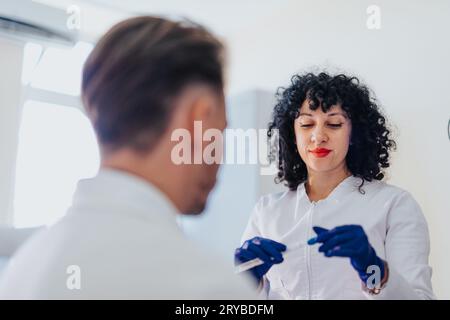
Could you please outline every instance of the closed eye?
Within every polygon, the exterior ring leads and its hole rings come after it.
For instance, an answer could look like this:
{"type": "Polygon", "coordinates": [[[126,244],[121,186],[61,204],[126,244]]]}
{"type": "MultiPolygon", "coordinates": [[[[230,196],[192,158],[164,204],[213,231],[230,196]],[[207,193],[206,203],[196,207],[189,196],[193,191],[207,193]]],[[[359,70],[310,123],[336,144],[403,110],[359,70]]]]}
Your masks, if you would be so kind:
{"type": "MultiPolygon", "coordinates": [[[[342,127],[342,123],[338,124],[328,124],[329,127],[334,128],[338,128],[342,127]]],[[[299,126],[302,128],[306,128],[311,127],[314,125],[310,124],[304,124],[299,126]]]]}
{"type": "Polygon", "coordinates": [[[331,127],[334,128],[338,128],[342,127],[342,124],[327,124],[331,127]]]}

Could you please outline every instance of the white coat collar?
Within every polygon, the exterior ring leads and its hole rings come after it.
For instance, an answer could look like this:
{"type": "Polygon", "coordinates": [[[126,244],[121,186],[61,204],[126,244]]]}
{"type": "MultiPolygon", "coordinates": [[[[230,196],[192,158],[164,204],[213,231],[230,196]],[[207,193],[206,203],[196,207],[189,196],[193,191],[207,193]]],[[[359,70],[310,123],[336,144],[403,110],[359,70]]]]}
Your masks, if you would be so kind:
{"type": "Polygon", "coordinates": [[[73,198],[73,209],[85,208],[103,211],[110,211],[117,208],[126,209],[127,214],[132,214],[140,216],[142,218],[155,218],[166,219],[176,223],[178,211],[165,194],[149,182],[135,175],[124,171],[106,168],[101,168],[95,178],[80,180],[73,198]]]}
{"type": "Polygon", "coordinates": [[[297,189],[297,194],[299,199],[303,199],[304,203],[310,205],[314,203],[319,204],[317,203],[339,202],[346,195],[358,189],[358,188],[361,183],[361,178],[353,176],[349,176],[339,183],[328,196],[324,199],[314,202],[310,201],[305,188],[305,183],[300,184],[297,189]]]}

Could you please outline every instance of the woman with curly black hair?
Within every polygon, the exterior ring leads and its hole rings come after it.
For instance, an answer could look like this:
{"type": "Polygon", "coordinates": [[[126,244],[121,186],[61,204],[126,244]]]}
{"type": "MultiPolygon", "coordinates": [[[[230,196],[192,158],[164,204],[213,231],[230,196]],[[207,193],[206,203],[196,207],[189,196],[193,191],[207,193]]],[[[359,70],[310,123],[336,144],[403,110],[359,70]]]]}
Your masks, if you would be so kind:
{"type": "Polygon", "coordinates": [[[286,183],[287,191],[262,197],[255,207],[243,236],[243,245],[235,251],[235,259],[243,266],[248,265],[250,272],[264,289],[268,298],[303,299],[434,299],[431,283],[431,268],[428,263],[429,239],[427,224],[419,206],[410,193],[381,181],[384,177],[384,169],[389,167],[390,153],[396,147],[385,119],[369,89],[356,78],[341,74],[337,75],[308,73],[294,76],[291,85],[280,92],[269,128],[269,136],[278,135],[278,173],[276,181],[286,183]]]}

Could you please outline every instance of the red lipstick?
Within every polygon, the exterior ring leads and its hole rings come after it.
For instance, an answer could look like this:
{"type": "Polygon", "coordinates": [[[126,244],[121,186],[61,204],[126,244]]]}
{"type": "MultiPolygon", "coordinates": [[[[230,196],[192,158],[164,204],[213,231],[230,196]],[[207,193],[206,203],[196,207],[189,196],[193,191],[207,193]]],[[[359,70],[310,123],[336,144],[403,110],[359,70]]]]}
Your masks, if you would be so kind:
{"type": "Polygon", "coordinates": [[[312,152],[316,157],[320,158],[325,157],[331,152],[331,150],[324,148],[316,148],[316,149],[309,151],[312,152]]]}

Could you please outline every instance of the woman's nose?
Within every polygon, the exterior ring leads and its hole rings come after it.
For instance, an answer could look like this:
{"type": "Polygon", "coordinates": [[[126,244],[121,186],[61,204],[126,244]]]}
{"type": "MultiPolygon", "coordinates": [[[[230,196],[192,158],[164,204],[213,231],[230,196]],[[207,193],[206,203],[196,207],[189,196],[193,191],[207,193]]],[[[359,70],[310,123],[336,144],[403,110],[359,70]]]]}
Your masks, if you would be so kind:
{"type": "Polygon", "coordinates": [[[313,131],[311,135],[311,142],[312,142],[318,145],[322,143],[322,142],[326,142],[328,139],[328,138],[321,127],[316,127],[313,131]]]}

